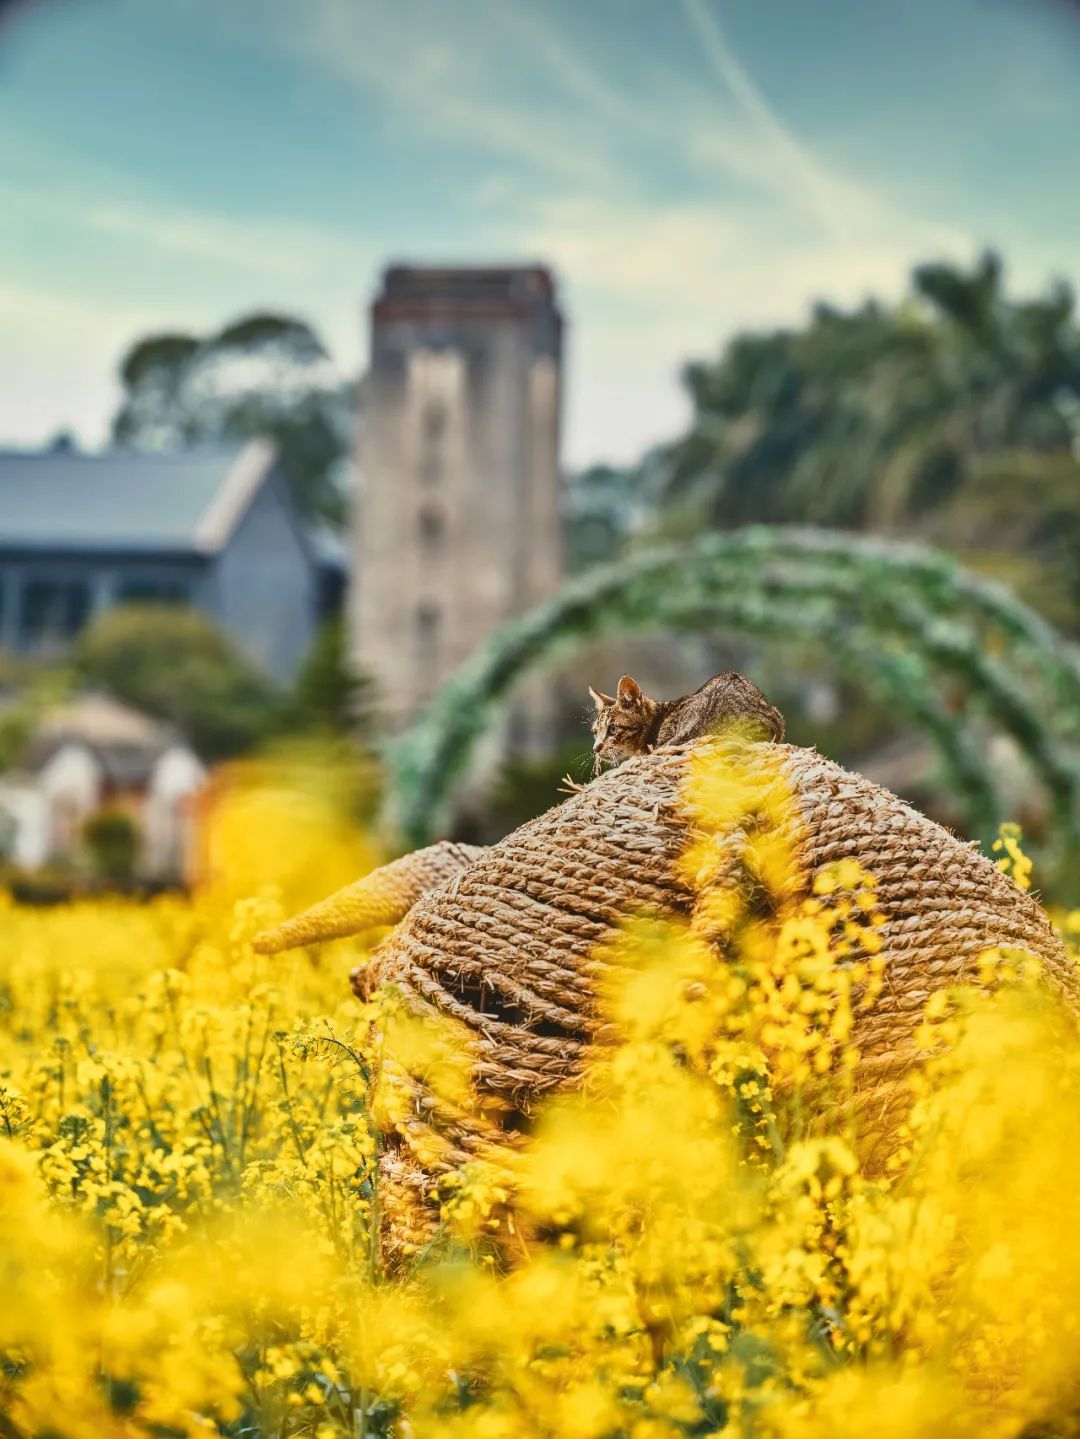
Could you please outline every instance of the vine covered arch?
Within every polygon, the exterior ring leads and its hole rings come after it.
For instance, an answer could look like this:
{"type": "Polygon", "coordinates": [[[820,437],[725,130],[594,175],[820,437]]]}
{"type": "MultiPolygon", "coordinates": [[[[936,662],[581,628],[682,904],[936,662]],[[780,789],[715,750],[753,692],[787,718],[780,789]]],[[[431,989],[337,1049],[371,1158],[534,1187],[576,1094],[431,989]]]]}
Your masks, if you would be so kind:
{"type": "Polygon", "coordinates": [[[604,632],[723,629],[734,636],[818,638],[841,672],[863,683],[932,740],[970,831],[986,840],[1004,817],[982,751],[987,726],[1013,736],[1047,794],[1059,860],[1078,852],[1078,773],[1068,743],[1080,736],[1080,652],[1004,588],[973,574],[942,553],[911,544],[810,529],[754,527],[702,537],[690,545],[657,548],[595,570],[565,585],[550,601],[504,626],[456,673],[405,735],[387,747],[392,818],[413,843],[425,842],[439,828],[452,790],[499,701],[519,678],[604,632]]]}

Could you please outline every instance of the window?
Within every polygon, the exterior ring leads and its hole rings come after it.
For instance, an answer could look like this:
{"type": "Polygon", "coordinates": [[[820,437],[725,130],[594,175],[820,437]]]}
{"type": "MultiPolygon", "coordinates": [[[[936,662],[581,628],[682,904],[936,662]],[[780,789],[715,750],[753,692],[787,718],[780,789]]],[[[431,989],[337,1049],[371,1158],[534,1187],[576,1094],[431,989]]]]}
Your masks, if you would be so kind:
{"type": "Polygon", "coordinates": [[[19,619],[19,642],[31,645],[52,639],[61,640],[74,636],[83,626],[89,615],[91,603],[89,584],[83,580],[39,580],[27,580],[22,589],[19,619]]]}
{"type": "Polygon", "coordinates": [[[188,602],[190,598],[189,586],[178,580],[147,578],[143,579],[131,579],[123,582],[118,589],[117,598],[120,603],[142,604],[147,603],[180,604],[188,602]]]}
{"type": "Polygon", "coordinates": [[[430,602],[423,602],[417,606],[416,617],[417,655],[422,681],[425,685],[429,683],[433,687],[437,677],[442,616],[438,607],[430,602]]]}
{"type": "Polygon", "coordinates": [[[444,532],[444,519],[442,511],[436,506],[428,504],[420,509],[418,517],[418,528],[420,539],[426,549],[435,550],[440,546],[444,532]]]}
{"type": "Polygon", "coordinates": [[[419,471],[421,483],[429,487],[434,487],[441,481],[443,469],[444,439],[447,423],[446,410],[440,401],[428,401],[422,414],[419,471]]]}
{"type": "Polygon", "coordinates": [[[439,400],[429,400],[425,405],[422,418],[422,426],[423,438],[426,445],[437,445],[442,439],[447,426],[447,418],[445,406],[439,400]]]}

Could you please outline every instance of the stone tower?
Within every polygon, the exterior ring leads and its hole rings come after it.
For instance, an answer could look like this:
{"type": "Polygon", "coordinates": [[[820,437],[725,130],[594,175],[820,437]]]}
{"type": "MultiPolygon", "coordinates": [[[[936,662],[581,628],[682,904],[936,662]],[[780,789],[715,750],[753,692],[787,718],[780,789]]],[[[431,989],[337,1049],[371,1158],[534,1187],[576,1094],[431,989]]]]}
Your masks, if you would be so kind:
{"type": "MultiPolygon", "coordinates": [[[[354,585],[351,600],[352,647],[356,660],[376,678],[381,713],[392,732],[398,730],[425,704],[456,667],[504,621],[550,595],[561,579],[559,439],[561,322],[552,275],[543,267],[391,267],[371,309],[371,362],[363,387],[359,450],[360,496],[354,532],[354,585]]],[[[528,708],[519,706],[510,737],[530,748],[528,708]]]]}

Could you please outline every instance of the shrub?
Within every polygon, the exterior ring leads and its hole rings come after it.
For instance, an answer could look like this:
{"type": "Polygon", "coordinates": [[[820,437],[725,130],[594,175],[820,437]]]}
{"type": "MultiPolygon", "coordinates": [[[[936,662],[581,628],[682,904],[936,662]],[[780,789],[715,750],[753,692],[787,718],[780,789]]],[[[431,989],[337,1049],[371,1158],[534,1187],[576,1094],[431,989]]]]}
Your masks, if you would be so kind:
{"type": "Polygon", "coordinates": [[[136,825],[129,813],[119,809],[102,809],[88,818],[83,827],[83,836],[92,868],[97,875],[112,882],[126,882],[133,876],[141,839],[136,825]]]}
{"type": "Polygon", "coordinates": [[[205,759],[217,759],[249,750],[274,724],[280,697],[274,687],[237,653],[230,640],[204,614],[184,608],[149,604],[117,607],[103,615],[82,634],[74,656],[83,679],[101,686],[120,699],[178,727],[205,759]]]}

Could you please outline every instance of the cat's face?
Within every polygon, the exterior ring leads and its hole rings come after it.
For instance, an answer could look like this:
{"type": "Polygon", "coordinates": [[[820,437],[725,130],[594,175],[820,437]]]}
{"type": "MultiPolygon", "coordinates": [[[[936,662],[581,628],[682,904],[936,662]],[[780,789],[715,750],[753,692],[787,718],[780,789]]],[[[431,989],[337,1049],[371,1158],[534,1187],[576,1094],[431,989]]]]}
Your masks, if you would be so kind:
{"type": "Polygon", "coordinates": [[[630,756],[647,752],[648,747],[647,737],[656,707],[656,702],[649,699],[632,678],[623,675],[615,697],[589,690],[597,712],[592,727],[593,738],[594,772],[598,774],[605,763],[612,764],[630,756]]]}

